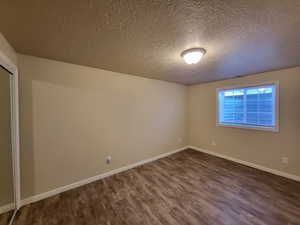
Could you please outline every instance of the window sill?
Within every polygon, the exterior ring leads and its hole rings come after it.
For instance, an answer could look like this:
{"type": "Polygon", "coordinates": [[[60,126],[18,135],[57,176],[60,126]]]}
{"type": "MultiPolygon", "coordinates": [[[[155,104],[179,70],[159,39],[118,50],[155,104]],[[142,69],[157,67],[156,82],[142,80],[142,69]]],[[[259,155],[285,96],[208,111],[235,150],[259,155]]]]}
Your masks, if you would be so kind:
{"type": "Polygon", "coordinates": [[[273,132],[279,132],[279,127],[264,127],[252,125],[247,125],[233,124],[219,123],[215,124],[218,126],[234,128],[238,128],[254,130],[266,131],[273,132]]]}

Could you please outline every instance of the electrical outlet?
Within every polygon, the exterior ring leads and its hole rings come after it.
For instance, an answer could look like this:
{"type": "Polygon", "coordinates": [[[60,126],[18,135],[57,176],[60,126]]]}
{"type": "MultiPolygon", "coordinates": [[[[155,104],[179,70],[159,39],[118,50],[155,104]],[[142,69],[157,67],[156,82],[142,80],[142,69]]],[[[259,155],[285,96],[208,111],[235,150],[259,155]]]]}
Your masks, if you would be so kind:
{"type": "Polygon", "coordinates": [[[106,160],[106,164],[110,164],[112,159],[111,156],[107,156],[106,160]]]}
{"type": "Polygon", "coordinates": [[[212,141],[211,144],[212,146],[216,146],[217,145],[215,141],[212,141]]]}
{"type": "Polygon", "coordinates": [[[288,157],[283,157],[282,156],[281,161],[283,164],[288,164],[289,162],[289,161],[288,157]]]}

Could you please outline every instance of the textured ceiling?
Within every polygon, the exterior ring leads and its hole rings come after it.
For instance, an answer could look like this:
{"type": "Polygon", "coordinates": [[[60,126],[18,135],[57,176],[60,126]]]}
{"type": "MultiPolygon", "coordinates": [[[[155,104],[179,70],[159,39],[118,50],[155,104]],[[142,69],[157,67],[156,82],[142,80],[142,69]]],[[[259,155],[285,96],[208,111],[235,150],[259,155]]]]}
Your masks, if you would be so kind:
{"type": "Polygon", "coordinates": [[[296,66],[300,65],[300,0],[175,0],[26,0],[1,0],[0,15],[0,30],[19,53],[32,55],[119,72],[176,82],[187,84],[191,84],[229,78],[237,76],[296,66]],[[181,51],[192,47],[202,47],[206,49],[207,53],[198,65],[188,65],[184,63],[180,56],[181,51]]]}

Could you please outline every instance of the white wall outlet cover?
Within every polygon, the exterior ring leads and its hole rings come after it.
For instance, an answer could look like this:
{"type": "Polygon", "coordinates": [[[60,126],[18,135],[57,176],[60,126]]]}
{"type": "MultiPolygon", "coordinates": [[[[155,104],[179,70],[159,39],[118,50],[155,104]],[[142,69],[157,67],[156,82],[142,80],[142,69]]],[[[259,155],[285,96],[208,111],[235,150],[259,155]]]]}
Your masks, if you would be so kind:
{"type": "Polygon", "coordinates": [[[281,159],[282,163],[287,164],[289,163],[289,161],[288,157],[282,157],[281,159]]]}
{"type": "Polygon", "coordinates": [[[215,141],[212,141],[211,144],[212,146],[216,146],[217,145],[215,141]]]}

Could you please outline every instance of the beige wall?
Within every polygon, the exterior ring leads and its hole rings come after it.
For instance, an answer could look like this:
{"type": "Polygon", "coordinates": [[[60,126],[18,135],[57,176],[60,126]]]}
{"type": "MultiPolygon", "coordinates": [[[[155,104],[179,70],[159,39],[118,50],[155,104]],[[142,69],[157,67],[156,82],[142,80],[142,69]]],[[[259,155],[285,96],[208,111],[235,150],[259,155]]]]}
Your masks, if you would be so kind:
{"type": "Polygon", "coordinates": [[[300,112],[300,67],[228,80],[187,87],[177,84],[143,78],[29,56],[18,55],[20,76],[21,156],[22,198],[24,198],[41,193],[145,159],[186,146],[187,144],[264,166],[300,176],[299,158],[300,112]],[[234,128],[216,127],[216,88],[226,86],[245,84],[279,80],[280,84],[280,129],[279,133],[234,128]],[[105,159],[109,155],[113,156],[111,165],[105,165],[105,159]],[[289,164],[282,164],[280,159],[284,156],[289,158],[289,164]],[[216,142],[216,146],[211,145],[212,140],[216,142]]]}
{"type": "Polygon", "coordinates": [[[24,198],[51,190],[117,168],[164,153],[186,146],[186,117],[187,87],[178,84],[143,78],[60,62],[22,55],[18,55],[20,79],[21,164],[22,190],[22,198],[24,198]],[[105,158],[109,155],[113,156],[111,165],[105,165],[105,158]]]}
{"type": "Polygon", "coordinates": [[[10,115],[10,74],[2,68],[0,68],[0,207],[10,203],[13,203],[14,199],[13,192],[13,177],[12,156],[11,142],[10,115]]]}
{"type": "Polygon", "coordinates": [[[5,65],[2,65],[8,68],[6,69],[13,70],[14,68],[17,64],[17,56],[15,51],[14,50],[7,41],[4,36],[0,33],[0,59],[3,64],[5,65]]]}
{"type": "Polygon", "coordinates": [[[191,86],[189,88],[188,115],[188,124],[189,128],[188,137],[188,141],[190,145],[226,155],[232,157],[282,171],[300,176],[300,163],[299,165],[300,154],[300,67],[295,68],[265,73],[239,78],[191,86]],[[280,83],[280,132],[276,133],[272,132],[242,129],[238,128],[220,127],[216,127],[216,88],[227,86],[269,81],[276,81],[277,79],[280,83]],[[289,158],[289,164],[284,164],[280,161],[283,156],[289,158]],[[213,146],[211,141],[215,141],[217,145],[213,146]]]}

